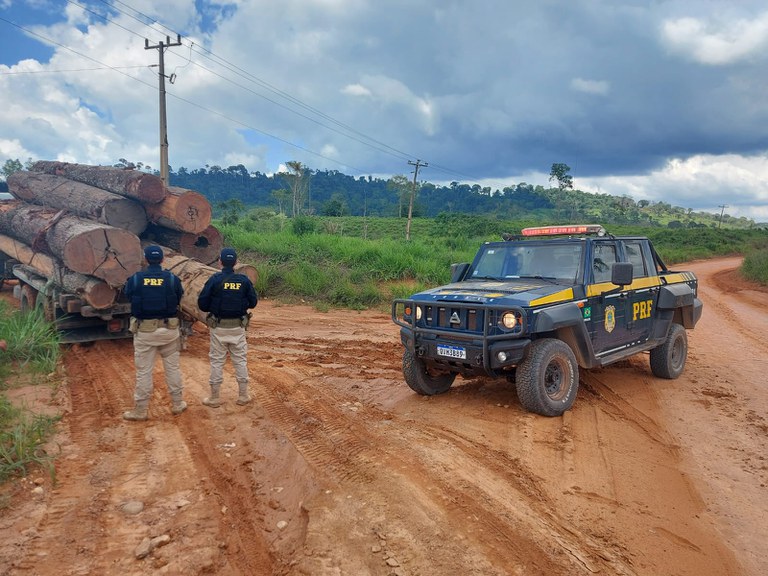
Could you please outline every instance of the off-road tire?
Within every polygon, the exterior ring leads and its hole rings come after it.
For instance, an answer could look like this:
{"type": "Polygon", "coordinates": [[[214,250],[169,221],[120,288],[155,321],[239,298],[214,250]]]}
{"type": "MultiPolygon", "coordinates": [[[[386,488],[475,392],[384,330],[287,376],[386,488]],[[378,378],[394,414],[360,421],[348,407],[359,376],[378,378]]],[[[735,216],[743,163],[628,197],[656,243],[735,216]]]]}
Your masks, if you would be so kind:
{"type": "Polygon", "coordinates": [[[656,377],[668,379],[676,379],[681,375],[685,367],[687,356],[688,347],[687,334],[685,328],[679,324],[672,323],[665,340],[662,344],[650,351],[650,364],[652,372],[656,377]]]}
{"type": "Polygon", "coordinates": [[[575,356],[569,346],[560,340],[548,338],[533,341],[526,357],[517,367],[515,381],[518,397],[522,406],[527,410],[545,416],[559,416],[572,407],[578,393],[579,381],[578,366],[575,356]]]}
{"type": "Polygon", "coordinates": [[[410,350],[406,349],[403,355],[403,370],[404,378],[409,387],[419,394],[428,396],[445,393],[450,389],[456,377],[456,373],[443,373],[435,375],[430,374],[422,360],[414,356],[410,350]]]}

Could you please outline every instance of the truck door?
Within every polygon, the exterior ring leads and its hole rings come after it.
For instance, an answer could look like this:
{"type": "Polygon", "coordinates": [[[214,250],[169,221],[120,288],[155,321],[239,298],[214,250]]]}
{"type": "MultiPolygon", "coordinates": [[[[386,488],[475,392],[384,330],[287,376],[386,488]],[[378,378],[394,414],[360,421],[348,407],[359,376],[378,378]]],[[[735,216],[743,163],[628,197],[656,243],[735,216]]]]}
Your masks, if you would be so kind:
{"type": "Polygon", "coordinates": [[[647,240],[623,240],[622,245],[625,260],[633,264],[633,278],[632,289],[628,294],[627,329],[632,344],[645,342],[650,336],[658,298],[660,284],[647,240]]]}
{"type": "Polygon", "coordinates": [[[587,254],[590,264],[591,280],[588,281],[587,290],[590,319],[590,331],[595,354],[599,357],[604,356],[627,347],[633,341],[633,335],[630,329],[632,293],[631,285],[620,291],[609,292],[617,287],[611,283],[612,265],[620,260],[620,241],[609,239],[607,240],[596,240],[591,243],[591,254],[587,254]]]}

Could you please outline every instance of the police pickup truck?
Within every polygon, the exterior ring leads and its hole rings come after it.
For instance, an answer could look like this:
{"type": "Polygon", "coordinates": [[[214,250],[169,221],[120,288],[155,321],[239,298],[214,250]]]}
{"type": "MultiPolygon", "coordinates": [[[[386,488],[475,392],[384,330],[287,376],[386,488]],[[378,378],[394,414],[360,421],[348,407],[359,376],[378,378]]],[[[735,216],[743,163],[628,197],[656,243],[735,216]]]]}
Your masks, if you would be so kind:
{"type": "Polygon", "coordinates": [[[693,273],[667,269],[648,238],[637,236],[612,236],[600,225],[566,225],[522,229],[521,235],[505,235],[503,241],[483,243],[472,263],[453,264],[451,283],[392,302],[392,320],[399,326],[404,351],[402,364],[405,381],[418,394],[433,395],[448,392],[458,374],[467,377],[478,376],[505,377],[514,382],[523,408],[545,416],[557,416],[570,409],[578,393],[580,367],[587,369],[608,365],[638,353],[649,351],[651,372],[657,377],[676,379],[685,368],[688,346],[686,330],[694,328],[702,313],[702,304],[697,295],[697,279],[693,273]]]}

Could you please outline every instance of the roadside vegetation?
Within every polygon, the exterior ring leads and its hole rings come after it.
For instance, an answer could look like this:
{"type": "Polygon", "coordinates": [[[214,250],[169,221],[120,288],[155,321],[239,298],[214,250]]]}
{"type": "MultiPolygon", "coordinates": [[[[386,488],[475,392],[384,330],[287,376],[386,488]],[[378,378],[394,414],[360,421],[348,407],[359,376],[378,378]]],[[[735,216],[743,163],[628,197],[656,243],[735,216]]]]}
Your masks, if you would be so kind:
{"type": "Polygon", "coordinates": [[[0,483],[14,476],[27,474],[31,469],[41,467],[53,475],[54,469],[51,456],[44,451],[44,444],[54,431],[54,427],[59,417],[34,413],[28,407],[11,402],[8,394],[12,386],[44,383],[51,386],[48,376],[55,371],[59,359],[60,349],[57,334],[38,310],[25,313],[12,309],[4,301],[0,301],[0,340],[5,340],[7,347],[5,351],[0,351],[0,483]]]}
{"type": "MultiPolygon", "coordinates": [[[[327,217],[303,216],[288,218],[263,209],[255,209],[240,216],[216,221],[227,242],[241,252],[241,260],[255,265],[260,276],[256,288],[260,295],[289,301],[306,300],[319,308],[344,307],[361,309],[371,307],[387,308],[393,298],[406,296],[420,289],[450,281],[450,264],[471,261],[480,243],[500,239],[502,233],[519,233],[524,227],[545,224],[537,221],[517,221],[462,214],[442,214],[434,218],[415,218],[412,223],[410,242],[404,239],[406,220],[402,218],[327,217]]],[[[667,265],[673,267],[675,263],[744,253],[756,268],[768,273],[767,249],[768,231],[759,228],[753,229],[676,228],[620,225],[607,225],[608,231],[616,235],[631,234],[649,236],[667,265]]],[[[750,278],[759,279],[759,272],[750,278]]]]}

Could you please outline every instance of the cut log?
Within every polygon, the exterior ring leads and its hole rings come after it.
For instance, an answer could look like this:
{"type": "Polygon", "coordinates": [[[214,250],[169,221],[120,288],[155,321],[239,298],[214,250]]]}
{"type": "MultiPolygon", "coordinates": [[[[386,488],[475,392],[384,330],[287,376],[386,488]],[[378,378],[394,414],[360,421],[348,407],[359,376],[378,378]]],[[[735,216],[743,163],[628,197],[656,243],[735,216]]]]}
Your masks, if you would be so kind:
{"type": "Polygon", "coordinates": [[[69,270],[57,260],[47,255],[34,251],[28,246],[8,236],[0,234],[0,250],[15,260],[36,271],[40,275],[53,281],[68,292],[76,294],[82,298],[91,306],[96,309],[104,309],[113,305],[117,298],[119,290],[111,287],[102,280],[69,270]]]}
{"type": "Polygon", "coordinates": [[[109,192],[93,186],[55,175],[36,172],[20,171],[8,176],[7,181],[10,193],[18,199],[31,203],[66,210],[82,217],[127,230],[137,235],[141,234],[146,228],[148,221],[144,205],[135,200],[109,192]]]}
{"type": "Polygon", "coordinates": [[[217,262],[223,245],[223,238],[218,229],[211,225],[198,234],[186,233],[156,225],[150,224],[141,236],[142,240],[168,247],[184,256],[196,259],[205,264],[213,264],[217,262]]]}
{"type": "Polygon", "coordinates": [[[105,280],[111,286],[121,286],[129,276],[142,268],[142,252],[139,238],[129,231],[84,219],[59,211],[18,201],[0,204],[0,232],[26,243],[36,252],[42,252],[59,259],[68,269],[105,280]]]}
{"type": "Polygon", "coordinates": [[[93,186],[120,195],[136,199],[143,203],[153,204],[161,201],[167,196],[168,191],[160,177],[134,170],[102,166],[96,166],[53,161],[38,161],[32,165],[31,171],[57,175],[93,186]]]}
{"type": "MultiPolygon", "coordinates": [[[[161,267],[171,271],[180,278],[184,291],[181,303],[181,308],[183,312],[205,323],[206,313],[198,309],[197,302],[200,294],[207,280],[220,269],[206,265],[196,260],[177,253],[167,247],[161,246],[165,256],[161,267]]],[[[246,275],[255,284],[259,278],[256,268],[250,265],[245,264],[234,267],[236,271],[246,275]]]]}
{"type": "Polygon", "coordinates": [[[210,225],[212,212],[211,207],[206,197],[195,191],[177,187],[168,187],[168,194],[165,199],[158,203],[145,205],[148,218],[152,222],[161,226],[182,232],[195,233],[201,233],[210,225]]]}

